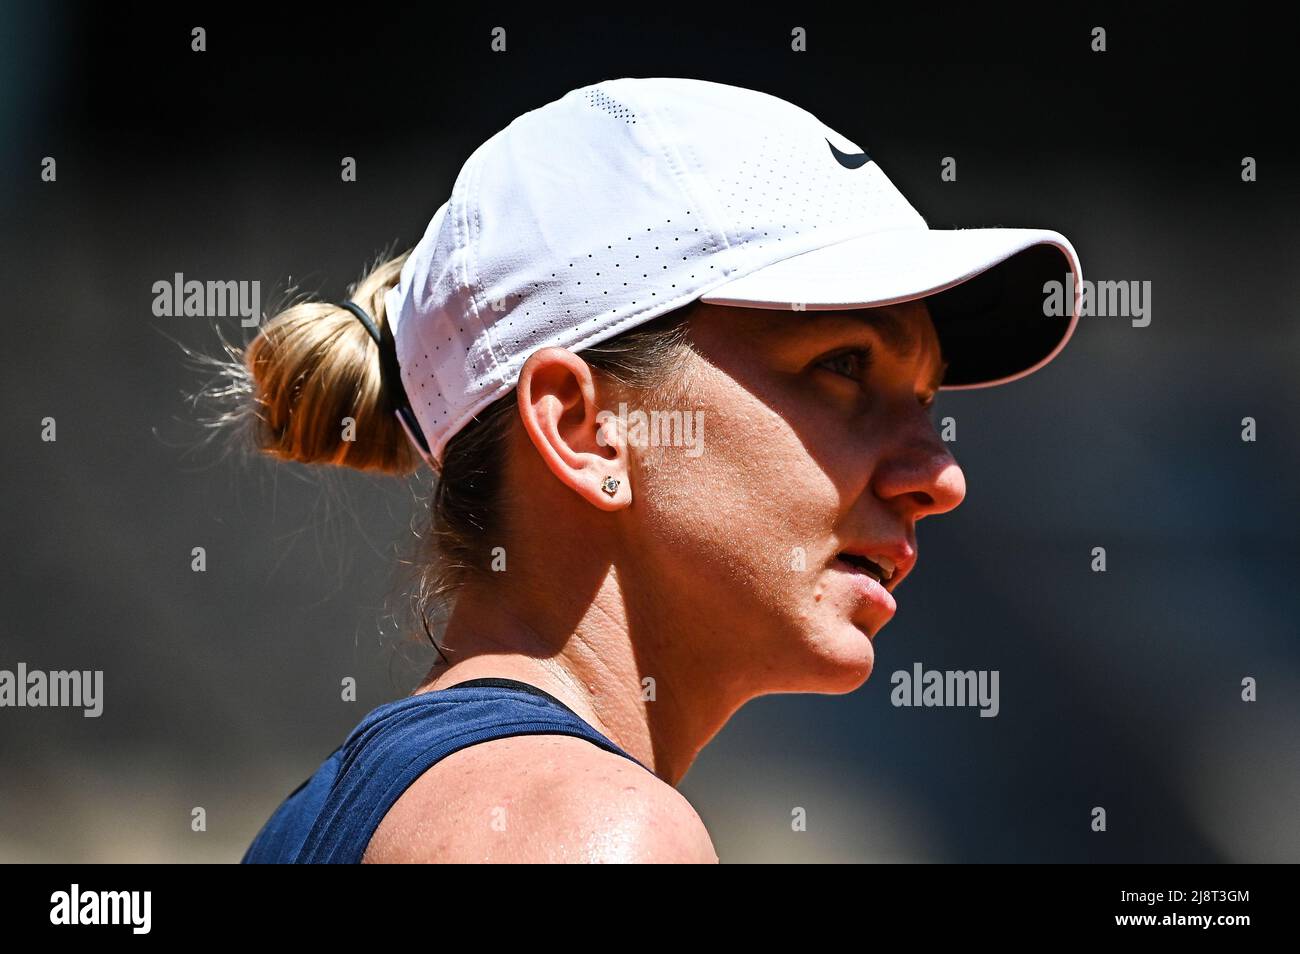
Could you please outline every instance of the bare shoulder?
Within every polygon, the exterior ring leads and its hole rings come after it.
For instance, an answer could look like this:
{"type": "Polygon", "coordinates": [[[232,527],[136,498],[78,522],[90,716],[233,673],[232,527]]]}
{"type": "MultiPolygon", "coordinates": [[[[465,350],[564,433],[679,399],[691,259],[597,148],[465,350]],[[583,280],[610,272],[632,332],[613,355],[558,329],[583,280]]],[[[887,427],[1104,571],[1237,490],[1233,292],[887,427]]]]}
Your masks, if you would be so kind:
{"type": "Polygon", "coordinates": [[[363,858],[364,863],[562,862],[716,863],[718,859],[705,826],[687,800],[674,788],[630,760],[577,737],[561,735],[512,736],[472,745],[444,758],[422,774],[392,806],[373,835],[363,858]]]}

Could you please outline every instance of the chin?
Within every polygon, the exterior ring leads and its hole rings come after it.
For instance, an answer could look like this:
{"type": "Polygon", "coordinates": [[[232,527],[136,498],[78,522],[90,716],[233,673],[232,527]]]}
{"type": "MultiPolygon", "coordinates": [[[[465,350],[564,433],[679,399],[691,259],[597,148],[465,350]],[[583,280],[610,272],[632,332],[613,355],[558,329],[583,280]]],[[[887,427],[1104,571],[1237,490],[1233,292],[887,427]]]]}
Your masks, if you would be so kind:
{"type": "Polygon", "coordinates": [[[869,678],[874,668],[874,647],[872,643],[872,627],[866,624],[857,625],[846,619],[830,621],[820,633],[807,635],[805,645],[812,656],[801,669],[800,686],[795,691],[835,694],[849,693],[859,689],[869,678]]]}

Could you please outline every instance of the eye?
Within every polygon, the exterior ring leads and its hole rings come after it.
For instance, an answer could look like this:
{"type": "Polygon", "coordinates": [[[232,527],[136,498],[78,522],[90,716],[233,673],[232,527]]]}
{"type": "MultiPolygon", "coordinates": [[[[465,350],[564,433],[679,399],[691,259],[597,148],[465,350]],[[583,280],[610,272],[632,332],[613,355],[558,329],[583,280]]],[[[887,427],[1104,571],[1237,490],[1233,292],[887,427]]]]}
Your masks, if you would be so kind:
{"type": "Polygon", "coordinates": [[[841,352],[819,361],[818,365],[843,376],[857,380],[862,380],[871,364],[871,349],[867,347],[861,347],[841,352]]]}

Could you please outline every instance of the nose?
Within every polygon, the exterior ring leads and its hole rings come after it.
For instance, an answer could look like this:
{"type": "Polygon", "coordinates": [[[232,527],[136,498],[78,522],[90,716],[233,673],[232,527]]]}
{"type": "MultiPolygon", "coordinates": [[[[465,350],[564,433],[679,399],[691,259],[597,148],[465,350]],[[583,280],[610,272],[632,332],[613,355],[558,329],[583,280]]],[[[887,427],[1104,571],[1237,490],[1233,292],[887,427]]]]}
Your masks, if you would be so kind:
{"type": "Polygon", "coordinates": [[[948,512],[957,507],[965,497],[966,487],[964,474],[946,445],[926,420],[925,428],[917,428],[904,437],[896,448],[882,459],[873,478],[873,489],[876,495],[915,520],[933,514],[948,512]]]}

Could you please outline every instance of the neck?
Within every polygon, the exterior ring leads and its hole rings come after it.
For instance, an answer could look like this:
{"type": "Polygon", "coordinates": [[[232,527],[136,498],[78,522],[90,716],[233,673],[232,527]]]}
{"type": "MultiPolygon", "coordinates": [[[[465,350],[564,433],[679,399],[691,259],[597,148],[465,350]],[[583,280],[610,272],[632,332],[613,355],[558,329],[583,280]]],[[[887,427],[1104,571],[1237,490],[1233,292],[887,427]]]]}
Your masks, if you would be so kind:
{"type": "Polygon", "coordinates": [[[572,585],[536,590],[516,578],[493,586],[476,579],[459,593],[443,641],[450,663],[437,665],[417,691],[440,689],[469,679],[491,676],[517,679],[545,690],[566,704],[596,729],[671,785],[676,786],[704,746],[746,700],[723,666],[712,667],[689,647],[705,645],[695,635],[655,617],[654,609],[667,601],[629,599],[614,567],[609,567],[592,589],[572,585]],[[567,602],[556,594],[570,593],[567,602]]]}

